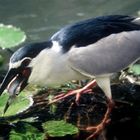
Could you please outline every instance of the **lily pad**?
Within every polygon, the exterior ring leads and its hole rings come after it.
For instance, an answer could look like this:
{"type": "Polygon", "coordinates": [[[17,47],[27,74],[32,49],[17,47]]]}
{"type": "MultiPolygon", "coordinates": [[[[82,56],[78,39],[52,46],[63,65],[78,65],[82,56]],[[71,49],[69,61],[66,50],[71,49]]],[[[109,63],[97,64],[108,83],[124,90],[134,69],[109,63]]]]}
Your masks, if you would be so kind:
{"type": "Polygon", "coordinates": [[[14,47],[25,41],[26,37],[25,32],[21,31],[21,29],[19,28],[14,27],[11,25],[6,25],[0,24],[0,47],[5,48],[9,48],[14,47]]]}
{"type": "Polygon", "coordinates": [[[44,123],[43,126],[44,129],[47,134],[52,137],[61,137],[63,136],[77,134],[78,132],[78,128],[73,125],[69,123],[64,122],[66,121],[61,120],[59,121],[49,121],[44,123]]]}
{"type": "MultiPolygon", "coordinates": [[[[27,97],[27,94],[25,92],[21,92],[20,94],[10,106],[4,115],[5,116],[9,116],[14,115],[20,112],[21,112],[26,109],[29,108],[29,107],[33,102],[31,97],[27,97]]],[[[0,102],[1,100],[0,105],[0,116],[3,116],[3,111],[7,101],[9,97],[8,93],[5,93],[1,95],[0,98],[0,102]]]]}
{"type": "Polygon", "coordinates": [[[16,124],[15,125],[14,129],[12,129],[10,133],[9,140],[43,140],[44,138],[44,134],[39,131],[38,129],[31,125],[27,123],[23,122],[19,122],[16,124]]]}

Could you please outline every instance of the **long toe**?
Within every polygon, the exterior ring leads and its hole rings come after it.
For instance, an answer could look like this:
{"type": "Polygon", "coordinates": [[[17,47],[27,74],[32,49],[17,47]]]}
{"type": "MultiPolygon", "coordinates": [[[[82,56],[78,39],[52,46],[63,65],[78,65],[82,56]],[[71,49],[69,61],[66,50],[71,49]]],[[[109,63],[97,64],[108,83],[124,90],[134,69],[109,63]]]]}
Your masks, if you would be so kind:
{"type": "Polygon", "coordinates": [[[76,95],[76,97],[75,101],[78,106],[81,94],[90,93],[91,93],[92,89],[88,89],[80,88],[82,89],[72,90],[74,91],[69,91],[67,94],[63,93],[54,97],[52,101],[49,102],[49,104],[51,104],[59,101],[73,95],[76,95]]]}
{"type": "Polygon", "coordinates": [[[96,80],[92,80],[92,81],[87,84],[87,85],[82,88],[76,90],[70,91],[66,94],[63,93],[59,95],[55,96],[53,100],[48,103],[51,104],[63,99],[72,95],[76,95],[76,101],[75,99],[76,104],[79,104],[79,101],[81,94],[86,93],[91,93],[92,89],[96,84],[96,80]]]}

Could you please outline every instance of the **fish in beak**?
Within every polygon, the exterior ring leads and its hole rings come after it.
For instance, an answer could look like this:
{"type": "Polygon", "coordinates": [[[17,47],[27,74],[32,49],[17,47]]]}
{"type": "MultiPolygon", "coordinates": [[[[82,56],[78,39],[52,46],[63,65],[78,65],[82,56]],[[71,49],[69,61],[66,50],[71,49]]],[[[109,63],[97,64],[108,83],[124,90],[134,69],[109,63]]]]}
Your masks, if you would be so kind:
{"type": "Polygon", "coordinates": [[[9,98],[7,102],[5,107],[4,112],[5,113],[8,108],[13,101],[20,92],[26,87],[28,83],[27,83],[29,76],[31,72],[30,68],[26,68],[22,70],[21,69],[17,69],[13,68],[14,69],[10,69],[7,73],[0,87],[0,95],[2,94],[5,89],[7,89],[7,90],[9,94],[9,98]]]}

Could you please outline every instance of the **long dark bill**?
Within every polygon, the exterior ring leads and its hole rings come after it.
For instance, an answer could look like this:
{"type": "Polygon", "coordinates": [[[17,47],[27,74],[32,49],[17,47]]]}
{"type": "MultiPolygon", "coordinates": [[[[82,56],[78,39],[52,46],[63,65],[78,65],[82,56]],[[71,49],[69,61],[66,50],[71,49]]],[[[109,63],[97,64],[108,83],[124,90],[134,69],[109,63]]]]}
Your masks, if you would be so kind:
{"type": "Polygon", "coordinates": [[[15,69],[10,69],[7,73],[2,83],[1,82],[0,91],[0,96],[3,92],[7,87],[14,77],[16,77],[17,73],[15,69]]]}
{"type": "Polygon", "coordinates": [[[16,97],[16,94],[17,96],[20,92],[21,91],[27,86],[27,81],[31,72],[32,71],[28,68],[23,71],[21,72],[17,70],[19,69],[12,69],[8,71],[0,87],[0,95],[2,94],[5,89],[7,89],[9,94],[10,95],[8,100],[4,109],[4,113],[5,113],[10,105],[16,97]]]}

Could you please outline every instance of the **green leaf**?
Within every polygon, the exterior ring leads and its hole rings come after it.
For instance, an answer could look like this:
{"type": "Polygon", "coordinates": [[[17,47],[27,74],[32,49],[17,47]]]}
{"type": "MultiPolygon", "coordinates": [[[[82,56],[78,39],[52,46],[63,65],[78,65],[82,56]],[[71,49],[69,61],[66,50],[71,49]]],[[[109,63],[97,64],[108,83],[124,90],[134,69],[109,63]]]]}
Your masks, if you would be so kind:
{"type": "Polygon", "coordinates": [[[15,128],[11,130],[10,134],[9,138],[10,136],[9,140],[44,140],[44,134],[39,131],[38,129],[27,123],[22,122],[18,122],[17,126],[16,124],[15,127],[15,128]]]}
{"type": "Polygon", "coordinates": [[[66,121],[60,120],[62,121],[49,121],[44,123],[43,126],[44,129],[47,134],[52,137],[61,137],[63,136],[77,134],[78,132],[78,128],[73,125],[69,123],[64,122],[66,121]]]}
{"type": "Polygon", "coordinates": [[[6,25],[0,24],[0,47],[5,48],[9,48],[14,47],[25,41],[26,37],[25,33],[22,31],[21,30],[21,29],[14,27],[11,25],[6,25]]]}
{"type": "Polygon", "coordinates": [[[1,56],[3,55],[0,55],[0,66],[3,64],[4,60],[5,59],[1,56]]]}
{"type": "Polygon", "coordinates": [[[130,72],[136,75],[140,75],[140,64],[136,64],[132,65],[129,69],[128,72],[130,72]]]}
{"type": "MultiPolygon", "coordinates": [[[[27,97],[27,94],[25,92],[21,92],[20,94],[16,99],[10,106],[4,115],[4,116],[8,116],[17,114],[17,113],[21,112],[29,107],[33,102],[31,96],[27,97]]],[[[0,105],[0,116],[3,116],[3,111],[7,101],[9,97],[8,93],[5,93],[1,95],[0,98],[0,102],[1,100],[0,105]]]]}

